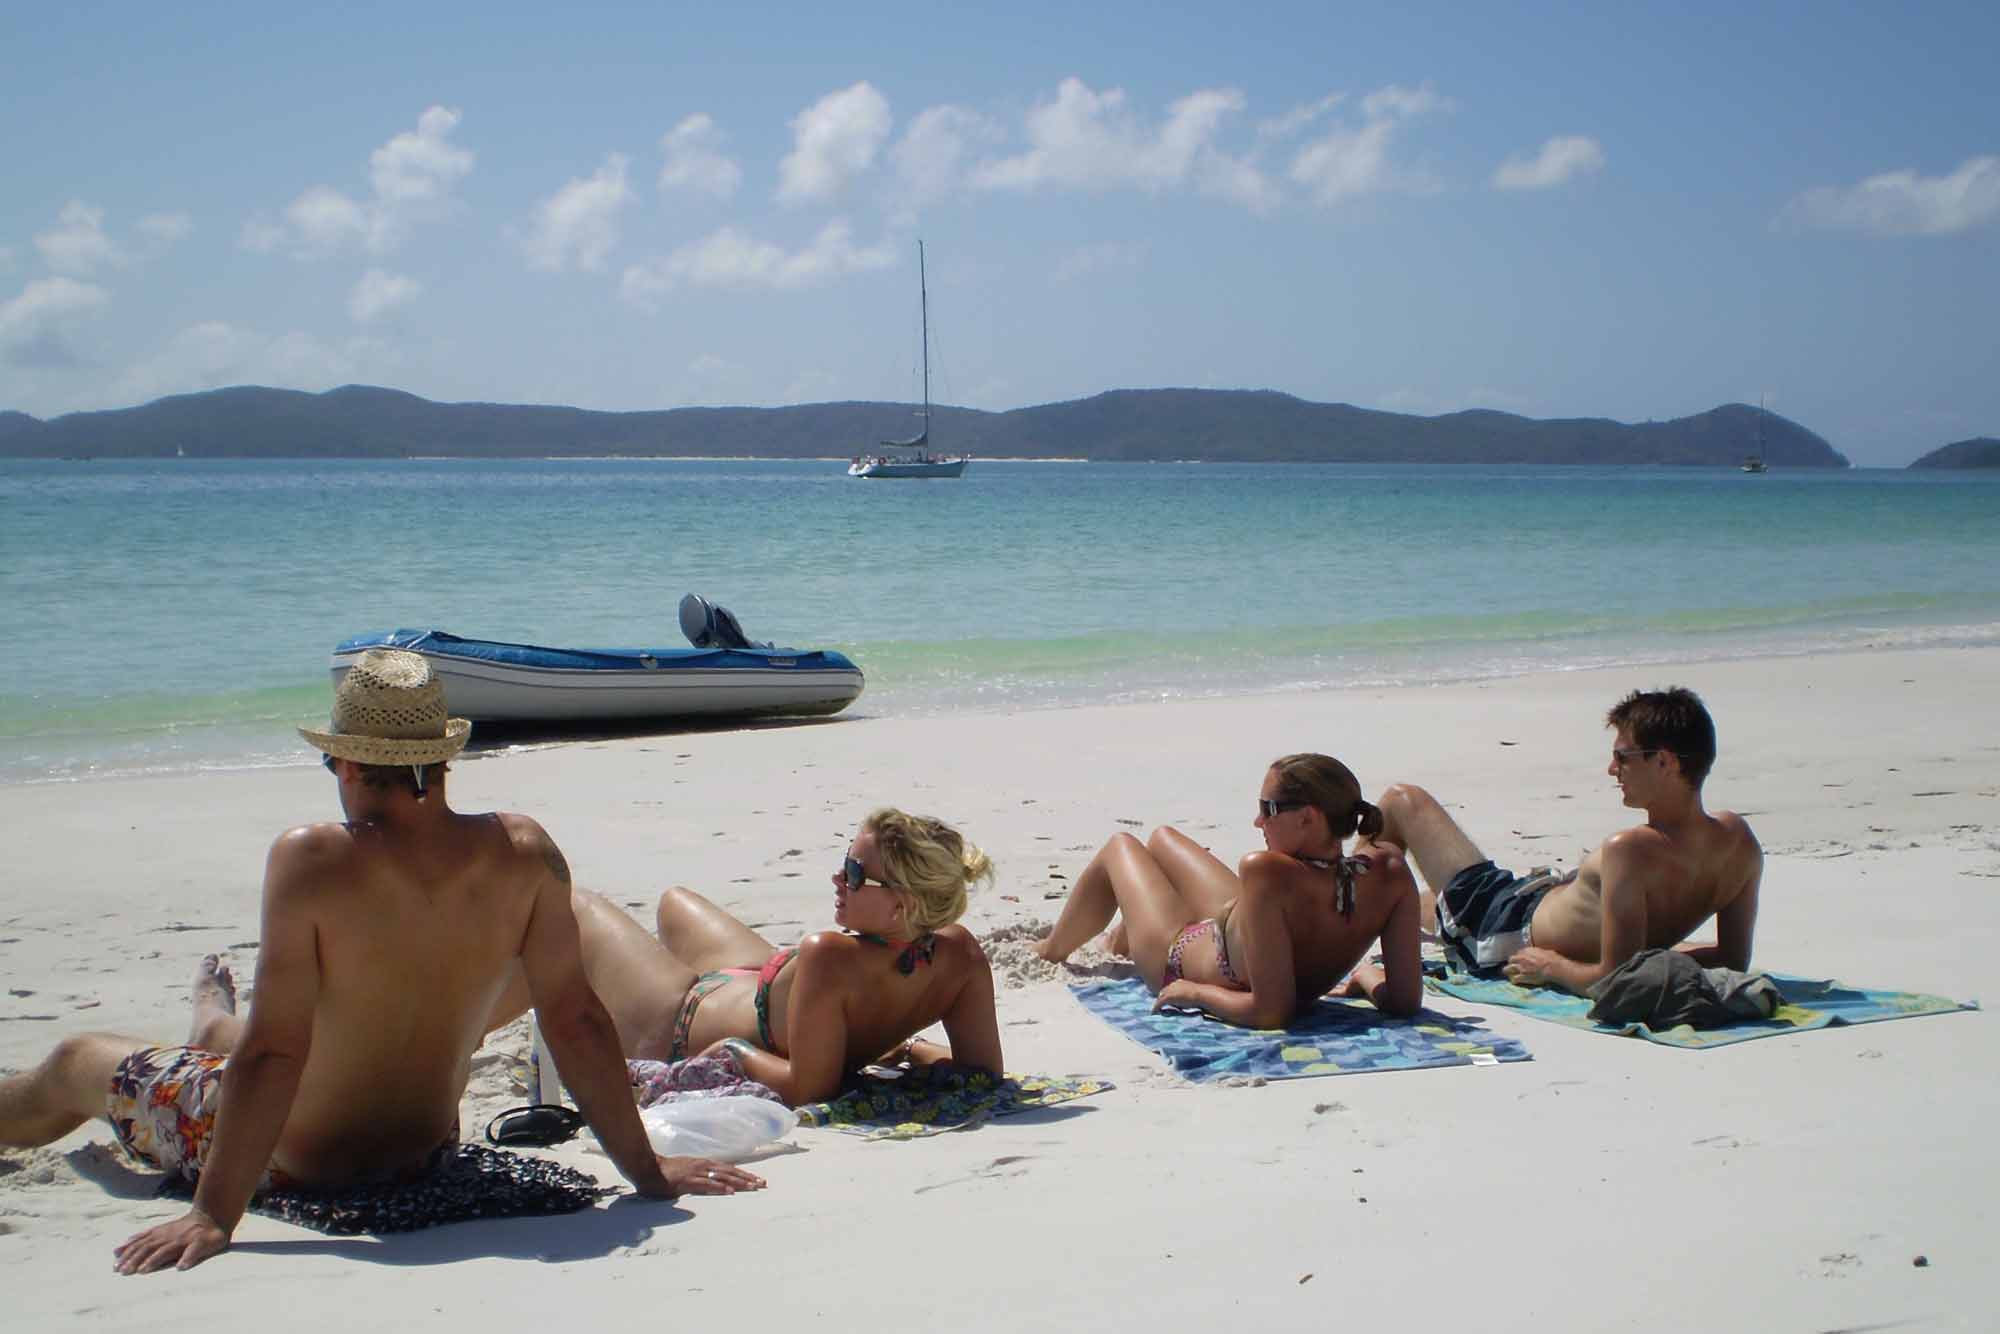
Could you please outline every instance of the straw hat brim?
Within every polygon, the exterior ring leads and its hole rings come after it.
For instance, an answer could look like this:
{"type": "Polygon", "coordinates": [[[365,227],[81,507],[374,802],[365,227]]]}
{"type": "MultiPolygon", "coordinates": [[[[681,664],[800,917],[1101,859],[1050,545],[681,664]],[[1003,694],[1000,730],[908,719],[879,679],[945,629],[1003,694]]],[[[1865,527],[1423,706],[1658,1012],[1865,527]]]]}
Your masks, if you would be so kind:
{"type": "Polygon", "coordinates": [[[471,721],[464,718],[448,718],[442,737],[405,739],[323,731],[299,727],[299,734],[313,746],[334,757],[368,764],[391,765],[411,765],[441,763],[457,755],[465,746],[471,730],[471,721]]]}

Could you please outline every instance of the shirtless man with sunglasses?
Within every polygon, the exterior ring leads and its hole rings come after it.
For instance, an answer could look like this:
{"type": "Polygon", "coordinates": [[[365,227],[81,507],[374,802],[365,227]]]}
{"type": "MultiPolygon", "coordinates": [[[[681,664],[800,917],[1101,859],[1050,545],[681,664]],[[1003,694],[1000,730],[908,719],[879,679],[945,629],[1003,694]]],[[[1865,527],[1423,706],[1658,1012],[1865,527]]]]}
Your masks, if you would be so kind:
{"type": "Polygon", "coordinates": [[[1439,936],[1454,966],[1471,973],[1581,993],[1644,949],[1677,947],[1705,967],[1749,968],[1762,868],[1762,852],[1748,824],[1735,812],[1705,812],[1700,791],[1717,752],[1711,716],[1693,692],[1677,686],[1663,691],[1633,692],[1611,709],[1605,722],[1615,733],[1608,773],[1619,784],[1625,805],[1645,811],[1646,823],[1611,834],[1567,876],[1544,872],[1521,876],[1494,866],[1429,792],[1410,784],[1393,785],[1379,799],[1386,827],[1376,841],[1400,846],[1412,857],[1434,898],[1439,936]],[[1718,924],[1714,943],[1682,943],[1712,915],[1718,924]]]}

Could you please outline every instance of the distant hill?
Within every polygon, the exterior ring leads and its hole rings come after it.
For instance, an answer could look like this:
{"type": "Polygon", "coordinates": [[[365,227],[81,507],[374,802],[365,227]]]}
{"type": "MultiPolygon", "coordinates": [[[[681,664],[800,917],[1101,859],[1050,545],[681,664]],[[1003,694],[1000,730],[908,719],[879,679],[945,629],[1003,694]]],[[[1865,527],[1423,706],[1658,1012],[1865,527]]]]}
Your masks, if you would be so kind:
{"type": "Polygon", "coordinates": [[[1945,445],[1921,457],[1908,466],[1913,469],[1968,469],[2000,467],[2000,440],[1992,437],[1977,437],[1945,445]]]}
{"type": "MultiPolygon", "coordinates": [[[[349,385],[320,394],[243,386],[164,398],[139,407],[69,414],[44,422],[21,413],[0,413],[0,457],[333,457],[710,456],[796,458],[850,455],[915,432],[913,405],[851,401],[772,408],[695,408],[615,413],[556,406],[436,403],[399,390],[349,385]]],[[[1759,410],[1735,403],[1674,421],[1627,424],[1604,419],[1532,419],[1482,409],[1426,418],[1308,401],[1275,391],[1115,390],[1086,399],[997,412],[933,406],[932,447],[992,458],[1081,458],[1096,461],[1149,460],[1734,465],[1757,443],[1759,410]]],[[[1767,415],[1762,426],[1763,456],[1775,467],[1847,467],[1847,460],[1820,436],[1777,415],[1767,415]]]]}

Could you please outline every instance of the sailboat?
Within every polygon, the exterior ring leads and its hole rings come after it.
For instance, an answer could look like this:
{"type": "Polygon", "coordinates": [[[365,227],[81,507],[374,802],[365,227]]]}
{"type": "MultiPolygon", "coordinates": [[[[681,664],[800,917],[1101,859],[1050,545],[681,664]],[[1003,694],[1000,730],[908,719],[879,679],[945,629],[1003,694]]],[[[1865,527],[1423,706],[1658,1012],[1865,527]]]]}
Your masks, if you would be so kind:
{"type": "Polygon", "coordinates": [[[880,448],[916,451],[904,456],[863,455],[853,459],[848,470],[849,476],[868,479],[955,478],[962,476],[968,460],[966,456],[932,455],[928,449],[930,418],[927,292],[923,243],[919,240],[921,322],[923,353],[923,429],[912,440],[880,441],[880,448]]]}
{"type": "Polygon", "coordinates": [[[1757,426],[1756,442],[1752,453],[1746,456],[1740,467],[1740,471],[1747,474],[1765,474],[1768,469],[1763,457],[1763,430],[1765,418],[1764,398],[1760,394],[1760,402],[1757,426]]]}

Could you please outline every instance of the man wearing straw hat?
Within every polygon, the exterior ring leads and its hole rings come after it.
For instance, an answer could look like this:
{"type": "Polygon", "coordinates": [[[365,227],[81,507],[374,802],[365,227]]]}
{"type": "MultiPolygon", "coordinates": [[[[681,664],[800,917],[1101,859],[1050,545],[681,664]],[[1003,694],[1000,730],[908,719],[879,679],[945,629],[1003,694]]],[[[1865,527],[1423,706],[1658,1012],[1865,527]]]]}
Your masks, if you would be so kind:
{"type": "Polygon", "coordinates": [[[487,1017],[518,959],[563,1079],[617,1167],[642,1195],[723,1194],[762,1186],[760,1178],[718,1161],[654,1157],[637,1114],[613,1023],[583,974],[567,864],[557,846],[535,820],[514,813],[459,815],[445,804],[445,765],[467,742],[469,721],[448,717],[441,685],[421,655],[379,649],[360,658],[337,688],[328,730],[299,729],[336,777],[347,822],[306,825],[279,836],[267,857],[254,1005],[239,1019],[230,975],[211,955],[197,973],[190,1044],[174,1049],[101,1033],[68,1038],[34,1071],[0,1080],[0,1144],[48,1144],[94,1116],[107,1116],[122,1145],[159,1166],[198,1179],[192,1208],[181,1218],[137,1234],[115,1252],[121,1273],[190,1267],[223,1250],[253,1195],[265,1182],[328,1187],[419,1173],[440,1148],[456,1142],[458,1109],[487,1017]]]}

